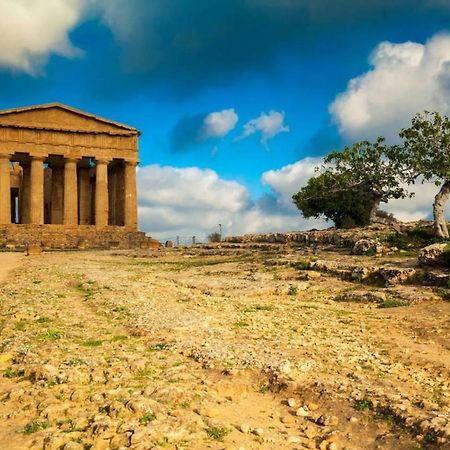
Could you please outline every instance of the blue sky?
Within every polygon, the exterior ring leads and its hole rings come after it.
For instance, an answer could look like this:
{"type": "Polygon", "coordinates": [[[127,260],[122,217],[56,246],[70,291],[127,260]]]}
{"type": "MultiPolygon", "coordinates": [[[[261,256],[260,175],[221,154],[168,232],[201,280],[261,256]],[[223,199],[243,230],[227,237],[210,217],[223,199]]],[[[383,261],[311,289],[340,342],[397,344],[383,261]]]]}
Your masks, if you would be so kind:
{"type": "MultiPolygon", "coordinates": [[[[194,234],[205,236],[222,223],[227,234],[234,233],[294,229],[323,226],[323,221],[306,222],[290,203],[290,196],[305,183],[323,154],[352,142],[382,134],[393,140],[400,126],[405,126],[414,114],[426,108],[448,112],[450,44],[450,7],[447,1],[319,0],[0,0],[0,22],[3,32],[0,54],[0,107],[5,108],[57,101],[137,127],[142,131],[139,178],[141,228],[161,239],[194,234]]],[[[404,218],[419,218],[428,215],[427,202],[418,200],[387,206],[404,218]]],[[[432,188],[428,189],[421,197],[432,195],[432,188]]]]}

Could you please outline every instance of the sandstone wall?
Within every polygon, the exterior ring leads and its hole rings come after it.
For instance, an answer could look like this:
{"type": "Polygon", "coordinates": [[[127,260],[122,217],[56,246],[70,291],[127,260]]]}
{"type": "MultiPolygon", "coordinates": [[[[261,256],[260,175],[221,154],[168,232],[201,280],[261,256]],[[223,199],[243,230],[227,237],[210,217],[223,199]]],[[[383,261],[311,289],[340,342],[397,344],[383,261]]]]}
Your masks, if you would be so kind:
{"type": "Polygon", "coordinates": [[[103,229],[97,229],[92,226],[80,226],[73,228],[68,228],[62,225],[47,225],[16,224],[12,225],[4,225],[0,226],[0,248],[9,249],[21,249],[30,245],[37,245],[47,250],[54,249],[111,249],[158,248],[161,243],[147,236],[142,232],[131,230],[127,230],[122,227],[115,227],[111,226],[103,229]]]}

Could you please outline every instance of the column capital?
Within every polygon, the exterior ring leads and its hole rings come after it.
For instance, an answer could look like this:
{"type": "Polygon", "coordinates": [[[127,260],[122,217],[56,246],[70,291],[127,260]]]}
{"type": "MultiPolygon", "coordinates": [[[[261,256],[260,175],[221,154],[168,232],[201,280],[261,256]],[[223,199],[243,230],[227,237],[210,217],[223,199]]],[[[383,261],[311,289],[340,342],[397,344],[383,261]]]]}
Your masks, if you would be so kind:
{"type": "Polygon", "coordinates": [[[64,162],[67,163],[76,163],[82,158],[74,157],[64,157],[64,162]]]}
{"type": "Polygon", "coordinates": [[[47,157],[48,156],[38,155],[30,155],[30,159],[33,161],[40,161],[44,162],[44,161],[47,157]]]}
{"type": "Polygon", "coordinates": [[[98,164],[109,164],[111,161],[111,159],[107,158],[95,158],[95,162],[96,166],[98,164]]]}

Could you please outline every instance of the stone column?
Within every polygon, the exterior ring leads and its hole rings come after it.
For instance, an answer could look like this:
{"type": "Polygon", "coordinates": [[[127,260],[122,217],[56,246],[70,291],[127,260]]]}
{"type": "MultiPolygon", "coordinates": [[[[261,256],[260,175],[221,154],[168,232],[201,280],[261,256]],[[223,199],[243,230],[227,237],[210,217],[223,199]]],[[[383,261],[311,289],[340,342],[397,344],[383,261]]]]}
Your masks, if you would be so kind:
{"type": "Polygon", "coordinates": [[[45,157],[39,156],[31,156],[31,164],[30,187],[31,192],[30,195],[30,224],[43,224],[44,220],[44,169],[43,164],[45,157]]]}
{"type": "Polygon", "coordinates": [[[71,158],[65,158],[64,181],[64,225],[69,226],[78,226],[78,194],[77,171],[77,159],[71,158]]]}
{"type": "Polygon", "coordinates": [[[124,176],[125,192],[124,198],[125,220],[125,226],[133,229],[137,229],[137,198],[136,175],[136,168],[137,162],[125,161],[125,172],[124,176]]]}
{"type": "Polygon", "coordinates": [[[0,224],[11,224],[11,194],[10,171],[10,154],[0,154],[0,197],[1,201],[0,210],[0,224]]]}
{"type": "Polygon", "coordinates": [[[64,220],[64,168],[62,167],[56,166],[52,168],[52,179],[51,202],[51,224],[63,224],[64,220]]]}
{"type": "Polygon", "coordinates": [[[90,168],[85,168],[81,167],[79,170],[79,221],[80,225],[90,225],[90,168]]]}
{"type": "Polygon", "coordinates": [[[30,193],[31,177],[30,164],[22,164],[22,179],[20,195],[20,224],[30,224],[30,193]]]}
{"type": "Polygon", "coordinates": [[[95,199],[95,225],[98,227],[106,227],[108,224],[109,207],[108,202],[109,202],[108,187],[108,160],[102,159],[97,159],[96,162],[96,176],[95,199]]]}

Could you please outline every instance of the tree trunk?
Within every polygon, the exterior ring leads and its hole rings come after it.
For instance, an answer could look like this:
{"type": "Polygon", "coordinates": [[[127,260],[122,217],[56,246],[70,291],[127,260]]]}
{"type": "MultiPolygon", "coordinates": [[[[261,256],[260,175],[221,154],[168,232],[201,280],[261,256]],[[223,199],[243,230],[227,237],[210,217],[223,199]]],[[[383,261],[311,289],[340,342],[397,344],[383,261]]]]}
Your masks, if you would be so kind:
{"type": "Polygon", "coordinates": [[[380,205],[381,200],[380,198],[376,198],[374,201],[373,205],[371,210],[369,219],[371,223],[376,223],[378,220],[377,212],[380,205]]]}
{"type": "Polygon", "coordinates": [[[450,180],[446,180],[442,185],[440,191],[436,194],[435,199],[433,206],[434,228],[435,236],[439,238],[448,238],[449,234],[445,217],[444,212],[444,208],[447,201],[450,195],[450,180]]]}

